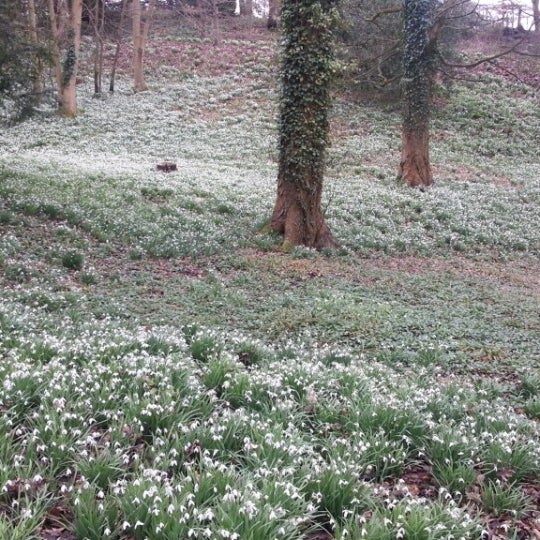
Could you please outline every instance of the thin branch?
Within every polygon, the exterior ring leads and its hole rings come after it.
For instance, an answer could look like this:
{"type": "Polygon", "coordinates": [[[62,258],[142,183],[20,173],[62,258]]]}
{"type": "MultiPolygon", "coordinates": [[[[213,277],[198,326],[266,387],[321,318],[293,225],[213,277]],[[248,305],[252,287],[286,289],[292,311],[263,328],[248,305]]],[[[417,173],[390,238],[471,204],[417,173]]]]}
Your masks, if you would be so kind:
{"type": "Polygon", "coordinates": [[[438,55],[444,65],[454,68],[463,68],[467,69],[476,67],[484,63],[486,63],[506,55],[510,53],[515,52],[516,48],[524,42],[524,38],[519,41],[515,43],[512,47],[494,55],[487,57],[481,59],[475,62],[468,64],[454,64],[446,60],[439,52],[438,55]]]}
{"type": "Polygon", "coordinates": [[[394,8],[390,8],[384,9],[378,12],[371,17],[366,17],[363,19],[367,22],[371,22],[372,23],[376,21],[376,19],[382,16],[389,14],[398,13],[402,11],[402,7],[392,7],[394,8]]]}

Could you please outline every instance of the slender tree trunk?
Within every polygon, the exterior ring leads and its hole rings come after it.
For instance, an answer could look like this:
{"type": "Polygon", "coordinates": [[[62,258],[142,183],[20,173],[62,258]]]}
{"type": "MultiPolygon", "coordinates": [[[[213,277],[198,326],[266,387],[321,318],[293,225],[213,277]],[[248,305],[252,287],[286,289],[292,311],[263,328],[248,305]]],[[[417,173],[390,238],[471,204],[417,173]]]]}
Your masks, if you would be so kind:
{"type": "MultiPolygon", "coordinates": [[[[433,182],[433,178],[429,155],[429,124],[433,71],[430,50],[433,46],[429,33],[431,28],[430,17],[431,12],[430,5],[432,0],[405,0],[403,13],[405,42],[403,56],[403,77],[402,81],[403,103],[402,144],[401,158],[398,177],[409,186],[430,186],[433,182]]],[[[437,39],[438,30],[433,39],[437,39]]]]}
{"type": "Polygon", "coordinates": [[[267,28],[270,30],[276,29],[278,25],[278,10],[279,12],[278,0],[268,0],[269,10],[267,22],[267,28]]]}
{"type": "Polygon", "coordinates": [[[60,106],[59,111],[61,115],[71,117],[77,115],[77,106],[76,83],[81,36],[82,8],[82,0],[72,0],[69,12],[69,24],[67,32],[67,49],[62,68],[62,82],[60,98],[60,106]]]}
{"type": "Polygon", "coordinates": [[[104,48],[104,35],[103,37],[104,27],[105,5],[103,0],[94,0],[95,2],[93,12],[91,16],[94,29],[95,48],[94,55],[94,92],[96,96],[101,95],[102,91],[103,58],[104,48]]]}
{"type": "Polygon", "coordinates": [[[251,17],[253,14],[253,0],[239,0],[240,10],[240,16],[247,17],[251,17]]]}
{"type": "Polygon", "coordinates": [[[113,93],[115,86],[115,79],[117,66],[120,55],[122,42],[122,33],[127,3],[127,0],[123,0],[121,10],[119,23],[117,31],[117,35],[115,53],[113,60],[111,71],[109,87],[109,92],[113,93]]]}
{"type": "Polygon", "coordinates": [[[141,15],[141,5],[140,0],[132,0],[132,21],[133,43],[133,66],[134,88],[137,92],[146,90],[146,85],[144,79],[143,57],[144,51],[142,44],[141,15]]]}
{"type": "Polygon", "coordinates": [[[540,32],[540,11],[539,2],[540,0],[532,0],[533,15],[534,25],[534,30],[537,34],[538,33],[540,32]]]}
{"type": "Polygon", "coordinates": [[[328,138],[328,114],[331,103],[329,89],[331,78],[331,61],[333,57],[333,32],[335,17],[332,4],[324,0],[285,0],[282,16],[285,38],[285,43],[282,55],[282,86],[280,106],[280,151],[276,201],[270,222],[270,228],[284,236],[284,248],[299,245],[320,249],[337,245],[326,223],[321,206],[326,149],[328,138]]]}
{"type": "Polygon", "coordinates": [[[142,17],[141,5],[140,0],[133,0],[132,20],[133,28],[133,64],[134,86],[136,92],[147,90],[144,75],[144,53],[149,30],[154,10],[155,0],[150,0],[144,20],[142,17]]]}
{"type": "Polygon", "coordinates": [[[59,19],[57,16],[56,11],[55,0],[48,0],[48,4],[49,20],[51,32],[51,48],[53,56],[54,68],[56,82],[58,103],[60,103],[60,96],[62,84],[62,70],[60,50],[60,42],[61,28],[59,24],[59,19]]]}
{"type": "MultiPolygon", "coordinates": [[[[28,21],[30,38],[33,46],[37,47],[38,43],[37,20],[35,2],[35,0],[28,0],[28,21]]],[[[38,57],[36,60],[33,84],[33,92],[36,104],[40,102],[43,93],[42,76],[42,64],[38,54],[38,57]]]]}
{"type": "Polygon", "coordinates": [[[212,38],[214,46],[217,46],[220,40],[219,12],[218,4],[217,0],[211,0],[212,17],[211,21],[212,33],[212,38]]]}

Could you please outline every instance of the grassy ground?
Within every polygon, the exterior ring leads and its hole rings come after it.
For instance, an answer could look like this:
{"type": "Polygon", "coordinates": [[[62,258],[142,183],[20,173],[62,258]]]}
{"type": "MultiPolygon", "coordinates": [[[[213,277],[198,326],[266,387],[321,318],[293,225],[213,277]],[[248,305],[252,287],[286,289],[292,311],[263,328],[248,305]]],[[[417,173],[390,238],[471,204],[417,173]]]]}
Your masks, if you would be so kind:
{"type": "Polygon", "coordinates": [[[400,141],[398,108],[338,96],[333,117],[325,206],[328,222],[343,246],[335,252],[322,254],[302,249],[281,253],[278,238],[258,232],[272,208],[276,170],[276,57],[274,42],[225,39],[218,43],[168,36],[151,43],[149,92],[132,94],[128,77],[121,79],[116,95],[92,99],[90,78],[79,87],[82,115],[71,121],[44,114],[0,134],[0,371],[2,382],[0,393],[0,538],[110,538],[135,539],[223,538],[256,539],[285,538],[533,538],[540,533],[540,418],[539,107],[533,90],[491,75],[480,84],[441,90],[433,126],[433,159],[437,184],[427,192],[406,189],[394,183],[400,141]],[[177,162],[178,172],[161,174],[155,166],[167,158],[177,162]]]}

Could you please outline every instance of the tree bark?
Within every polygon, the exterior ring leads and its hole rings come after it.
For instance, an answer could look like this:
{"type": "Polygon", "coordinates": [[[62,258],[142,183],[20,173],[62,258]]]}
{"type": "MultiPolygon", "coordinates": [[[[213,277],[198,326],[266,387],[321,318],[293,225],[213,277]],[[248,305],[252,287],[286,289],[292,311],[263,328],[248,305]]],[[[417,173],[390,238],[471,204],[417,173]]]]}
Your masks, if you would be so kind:
{"type": "Polygon", "coordinates": [[[429,154],[429,127],[427,123],[423,125],[416,125],[411,129],[405,126],[402,128],[402,146],[399,176],[411,187],[428,186],[433,183],[433,179],[429,154]]]}
{"type": "Polygon", "coordinates": [[[144,51],[142,41],[141,16],[141,7],[140,0],[132,0],[132,21],[133,43],[133,66],[134,88],[136,92],[143,91],[147,88],[144,79],[144,66],[143,68],[144,51]]]}
{"type": "Polygon", "coordinates": [[[253,16],[253,0],[239,0],[240,14],[240,16],[245,17],[249,17],[253,16]]]}
{"type": "MultiPolygon", "coordinates": [[[[37,17],[36,15],[35,0],[28,0],[28,17],[29,33],[32,44],[34,47],[38,47],[37,17]]],[[[36,103],[40,103],[43,92],[42,77],[42,64],[38,54],[38,56],[35,62],[35,70],[33,84],[32,83],[34,97],[36,103]]]]}
{"type": "Polygon", "coordinates": [[[72,0],[68,14],[69,22],[67,33],[67,49],[62,68],[62,83],[60,95],[60,104],[59,111],[61,115],[71,117],[77,115],[77,104],[76,81],[78,66],[78,61],[81,39],[82,7],[82,0],[72,0]]]}
{"type": "Polygon", "coordinates": [[[534,30],[537,34],[538,33],[540,32],[540,13],[539,0],[532,0],[533,16],[534,26],[534,30]]]}
{"type": "Polygon", "coordinates": [[[72,0],[70,8],[64,0],[48,0],[48,7],[52,46],[57,87],[58,111],[62,116],[75,116],[77,112],[76,79],[81,38],[82,8],[82,0],[72,0]],[[64,41],[66,45],[66,51],[64,60],[61,59],[61,45],[64,41]]]}
{"type": "Polygon", "coordinates": [[[402,149],[398,178],[411,187],[432,185],[433,179],[429,157],[429,124],[432,87],[434,71],[433,66],[433,55],[440,28],[431,24],[431,0],[405,0],[403,14],[405,39],[403,57],[403,71],[402,88],[403,98],[402,149]]]}
{"type": "Polygon", "coordinates": [[[103,58],[104,56],[104,29],[105,7],[104,0],[94,0],[94,8],[91,14],[91,18],[94,31],[95,46],[94,57],[94,94],[97,96],[101,95],[102,91],[103,58]]]}
{"type": "Polygon", "coordinates": [[[154,10],[155,0],[150,0],[147,8],[146,15],[143,20],[140,0],[133,0],[132,16],[133,36],[133,64],[134,88],[136,92],[144,91],[147,88],[144,76],[144,54],[149,30],[154,10]]]}
{"type": "Polygon", "coordinates": [[[278,13],[279,9],[278,4],[278,0],[268,0],[269,9],[267,23],[267,28],[270,30],[276,29],[278,25],[278,13]]]}
{"type": "Polygon", "coordinates": [[[337,242],[333,236],[325,220],[321,207],[321,198],[323,185],[322,176],[318,178],[316,174],[309,174],[305,181],[313,186],[310,190],[295,182],[288,181],[285,170],[281,170],[278,175],[277,197],[270,223],[271,230],[283,235],[283,248],[302,245],[318,249],[338,246],[337,242]]]}
{"type": "Polygon", "coordinates": [[[119,23],[117,30],[116,42],[115,53],[112,64],[110,77],[109,88],[109,92],[113,94],[115,87],[115,81],[116,71],[121,50],[122,40],[122,33],[127,3],[127,0],[123,0],[122,3],[120,18],[119,23]]]}
{"type": "Polygon", "coordinates": [[[332,75],[333,43],[333,31],[337,16],[332,3],[325,0],[285,0],[282,15],[284,34],[284,48],[282,54],[280,114],[280,150],[276,200],[270,222],[270,229],[284,236],[284,249],[301,245],[318,249],[338,246],[326,223],[321,206],[326,150],[329,128],[328,115],[331,104],[330,83],[332,75]]]}
{"type": "Polygon", "coordinates": [[[60,40],[61,30],[56,12],[55,0],[48,0],[48,10],[51,35],[51,46],[53,57],[55,78],[56,82],[57,98],[60,104],[60,95],[62,83],[62,70],[60,50],[60,40]]]}

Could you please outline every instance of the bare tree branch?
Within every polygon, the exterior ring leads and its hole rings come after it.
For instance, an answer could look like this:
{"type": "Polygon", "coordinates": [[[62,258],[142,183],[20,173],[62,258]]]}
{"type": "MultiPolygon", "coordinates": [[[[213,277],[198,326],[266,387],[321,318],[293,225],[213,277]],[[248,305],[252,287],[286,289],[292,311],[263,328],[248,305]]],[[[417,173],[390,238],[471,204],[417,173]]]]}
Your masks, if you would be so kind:
{"type": "Polygon", "coordinates": [[[371,22],[372,23],[376,21],[376,19],[382,16],[389,14],[398,13],[402,11],[402,7],[394,7],[392,8],[388,8],[380,11],[376,13],[371,17],[366,17],[363,19],[367,22],[371,22]]]}
{"type": "Polygon", "coordinates": [[[524,42],[524,38],[523,38],[517,42],[512,47],[501,52],[488,57],[483,58],[475,62],[468,64],[455,64],[450,62],[443,57],[439,51],[438,55],[442,63],[448,67],[455,68],[463,68],[467,69],[476,67],[484,63],[486,63],[511,53],[515,52],[516,48],[524,42]]]}

